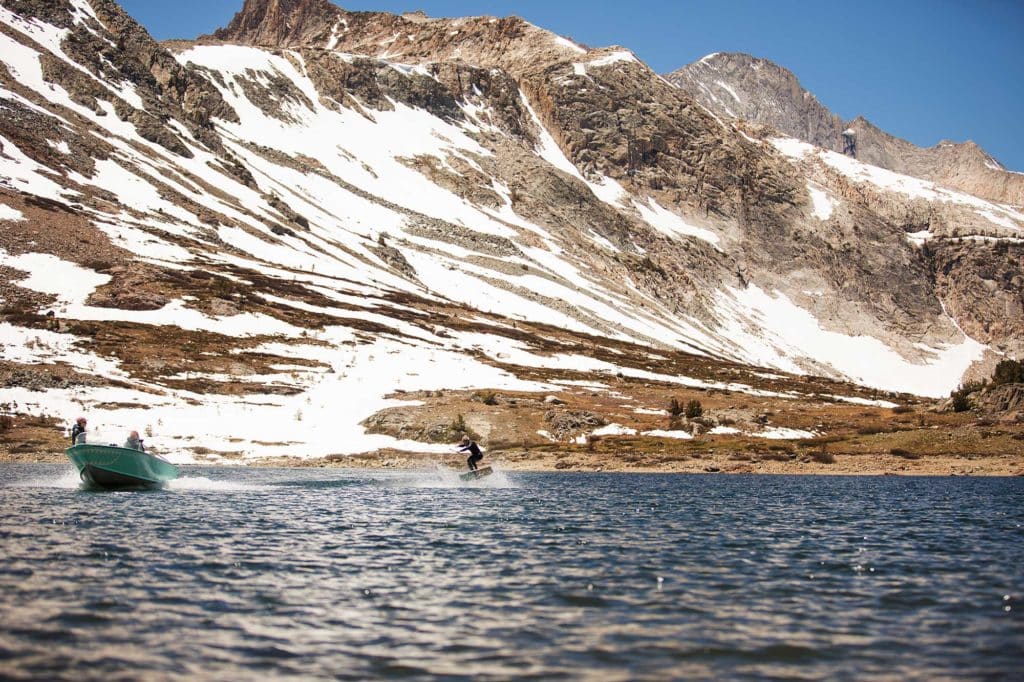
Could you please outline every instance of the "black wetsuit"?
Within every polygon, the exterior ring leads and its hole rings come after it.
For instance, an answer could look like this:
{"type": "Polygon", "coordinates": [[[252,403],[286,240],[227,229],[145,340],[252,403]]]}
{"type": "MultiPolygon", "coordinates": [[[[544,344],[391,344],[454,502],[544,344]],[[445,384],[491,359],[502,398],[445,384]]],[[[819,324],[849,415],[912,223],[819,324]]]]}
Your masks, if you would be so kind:
{"type": "Polygon", "coordinates": [[[86,432],[86,428],[75,422],[71,431],[71,444],[75,446],[78,436],[86,432]]]}
{"type": "Polygon", "coordinates": [[[459,448],[460,452],[470,451],[470,455],[467,460],[468,465],[470,470],[477,470],[477,462],[483,458],[483,455],[479,447],[475,442],[472,441],[468,444],[459,448]]]}

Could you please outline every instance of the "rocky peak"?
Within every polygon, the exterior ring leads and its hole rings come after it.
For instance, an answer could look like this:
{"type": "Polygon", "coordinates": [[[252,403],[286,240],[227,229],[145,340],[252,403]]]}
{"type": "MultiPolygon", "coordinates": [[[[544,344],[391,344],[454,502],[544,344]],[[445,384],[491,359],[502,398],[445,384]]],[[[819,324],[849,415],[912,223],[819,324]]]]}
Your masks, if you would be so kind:
{"type": "Polygon", "coordinates": [[[421,13],[401,15],[345,11],[322,0],[249,0],[228,27],[214,34],[217,39],[256,45],[339,52],[438,69],[438,65],[454,63],[502,71],[511,78],[563,154],[588,178],[606,177],[651,191],[670,193],[672,203],[688,204],[691,210],[733,216],[739,211],[765,225],[773,219],[760,213],[787,209],[797,186],[784,166],[700,109],[686,92],[667,84],[625,48],[587,49],[517,17],[477,17],[430,19],[421,13]],[[771,178],[760,187],[748,181],[751,177],[771,178]]]}
{"type": "Polygon", "coordinates": [[[904,174],[922,178],[990,200],[1017,205],[1024,205],[1024,175],[1008,171],[973,141],[959,142],[943,140],[931,147],[923,148],[888,133],[861,115],[848,123],[849,128],[856,132],[857,146],[856,156],[859,160],[904,174]]]}
{"type": "Polygon", "coordinates": [[[380,12],[349,12],[325,0],[247,0],[228,26],[203,39],[270,47],[327,49],[412,64],[457,61],[486,68],[502,68],[512,73],[541,69],[554,63],[575,57],[587,51],[550,32],[535,26],[516,16],[500,18],[485,16],[454,18],[432,18],[420,11],[398,15],[380,12]]]}
{"type": "MultiPolygon", "coordinates": [[[[103,104],[109,104],[118,118],[133,125],[144,139],[158,144],[176,154],[191,155],[176,129],[168,122],[175,120],[187,129],[194,138],[212,149],[219,148],[219,142],[211,132],[213,116],[232,121],[236,116],[212,84],[192,68],[180,64],[113,0],[91,0],[88,4],[57,0],[5,0],[4,5],[22,17],[64,29],[60,50],[66,61],[52,51],[40,48],[39,64],[43,78],[62,87],[76,103],[96,111],[105,111],[103,104]],[[124,92],[97,86],[95,78],[125,84],[138,98],[124,97],[124,92]]],[[[16,39],[18,30],[6,34],[16,39]]]]}
{"type": "Polygon", "coordinates": [[[668,75],[668,80],[688,92],[706,107],[719,115],[744,120],[774,128],[783,134],[837,152],[844,151],[842,132],[851,128],[856,134],[856,158],[867,163],[927,180],[998,202],[1024,205],[1024,175],[1007,171],[974,142],[959,143],[943,141],[930,148],[923,148],[885,132],[860,115],[847,123],[818,101],[816,97],[804,88],[792,72],[768,60],[737,53],[713,53],[668,75]]]}
{"type": "Polygon", "coordinates": [[[714,53],[668,75],[668,80],[691,93],[708,108],[720,115],[747,120],[770,126],[789,136],[806,141],[821,147],[841,151],[841,134],[845,127],[842,120],[831,112],[803,87],[792,72],[768,60],[741,53],[714,53]]]}
{"type": "Polygon", "coordinates": [[[219,29],[213,34],[215,38],[227,41],[263,45],[286,46],[306,43],[320,35],[334,23],[344,11],[327,0],[245,0],[243,7],[233,18],[227,27],[219,29]]]}

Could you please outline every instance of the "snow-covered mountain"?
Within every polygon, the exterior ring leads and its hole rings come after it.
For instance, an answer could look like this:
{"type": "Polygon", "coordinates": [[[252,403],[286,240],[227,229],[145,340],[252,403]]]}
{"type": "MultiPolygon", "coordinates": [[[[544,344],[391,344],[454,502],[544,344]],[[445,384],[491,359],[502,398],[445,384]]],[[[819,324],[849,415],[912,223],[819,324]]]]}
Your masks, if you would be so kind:
{"type": "MultiPolygon", "coordinates": [[[[4,305],[0,333],[4,402],[18,410],[59,416],[98,412],[112,429],[144,424],[180,451],[318,456],[386,448],[443,448],[366,431],[364,423],[386,408],[430,402],[444,391],[481,389],[546,394],[581,385],[607,392],[615,379],[762,395],[858,393],[829,383],[832,378],[882,390],[941,396],[1006,353],[1021,354],[1022,213],[1018,209],[889,171],[718,115],[619,47],[591,50],[516,18],[431,19],[424,16],[347,12],[323,0],[248,0],[228,27],[197,41],[159,44],[110,0],[3,0],[0,4],[0,290],[4,305]]],[[[471,424],[483,434],[501,424],[471,424]]]]}

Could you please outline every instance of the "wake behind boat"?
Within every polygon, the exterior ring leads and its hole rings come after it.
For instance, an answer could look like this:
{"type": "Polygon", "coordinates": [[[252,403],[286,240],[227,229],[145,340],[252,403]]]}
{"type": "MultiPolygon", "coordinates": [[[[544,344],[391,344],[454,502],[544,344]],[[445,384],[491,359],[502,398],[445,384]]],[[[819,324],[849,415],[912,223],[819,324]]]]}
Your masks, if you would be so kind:
{"type": "Polygon", "coordinates": [[[177,467],[154,455],[138,450],[114,446],[90,444],[78,444],[66,449],[66,455],[78,469],[82,480],[91,485],[103,488],[112,489],[130,487],[155,487],[179,477],[180,472],[177,467]]]}

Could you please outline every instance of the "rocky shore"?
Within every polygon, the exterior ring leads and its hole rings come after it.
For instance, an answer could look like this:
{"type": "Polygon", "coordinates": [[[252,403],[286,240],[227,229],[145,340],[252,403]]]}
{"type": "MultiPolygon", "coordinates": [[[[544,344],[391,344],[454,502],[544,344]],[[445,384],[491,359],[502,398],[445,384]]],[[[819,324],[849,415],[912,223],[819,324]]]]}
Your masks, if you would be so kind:
{"type": "MultiPolygon", "coordinates": [[[[816,475],[970,475],[1003,476],[1024,475],[1024,421],[1021,416],[1024,383],[1014,383],[982,388],[969,395],[970,411],[956,412],[946,403],[907,404],[889,408],[793,399],[783,404],[771,398],[744,397],[743,410],[736,406],[736,396],[722,393],[666,391],[663,387],[618,386],[636,398],[628,402],[586,390],[564,391],[562,399],[488,392],[447,392],[442,395],[402,394],[422,404],[384,410],[363,424],[372,433],[437,445],[456,442],[463,432],[470,432],[485,450],[485,463],[506,471],[805,474],[816,475]],[[634,404],[687,406],[697,394],[704,399],[701,416],[637,413],[634,404]]],[[[156,433],[146,444],[157,454],[202,465],[361,468],[405,470],[463,469],[466,459],[452,448],[448,454],[406,452],[390,449],[355,454],[327,453],[322,457],[270,456],[275,450],[249,445],[242,451],[218,451],[196,446],[177,449],[156,433]]],[[[64,462],[68,440],[65,422],[54,418],[20,415],[0,423],[0,463],[64,462]]]]}
{"type": "MultiPolygon", "coordinates": [[[[746,460],[722,454],[680,459],[668,459],[649,453],[628,453],[612,456],[574,451],[550,451],[546,452],[506,452],[486,457],[483,463],[503,471],[540,472],[676,473],[685,474],[716,473],[733,474],[842,475],[994,476],[1024,475],[1024,457],[1010,454],[984,457],[938,456],[909,460],[899,456],[881,454],[837,456],[830,463],[809,458],[793,460],[746,460]]],[[[372,454],[309,460],[290,458],[274,458],[252,461],[255,466],[358,468],[405,470],[427,470],[439,467],[465,468],[462,457],[392,452],[381,452],[372,454]]]]}
{"type": "MultiPolygon", "coordinates": [[[[544,452],[510,451],[486,456],[483,463],[499,470],[511,472],[531,472],[701,474],[841,475],[974,476],[1024,476],[1024,456],[1009,453],[985,456],[939,455],[911,459],[889,454],[840,455],[827,462],[809,457],[796,459],[745,459],[736,455],[716,454],[696,457],[668,458],[651,453],[624,453],[614,456],[569,450],[553,450],[544,452]]],[[[460,470],[466,466],[461,456],[382,451],[375,453],[308,459],[276,457],[246,460],[244,465],[258,467],[383,469],[401,471],[431,470],[441,467],[460,470]]],[[[22,453],[0,448],[0,463],[58,463],[67,461],[61,449],[22,453]]]]}

